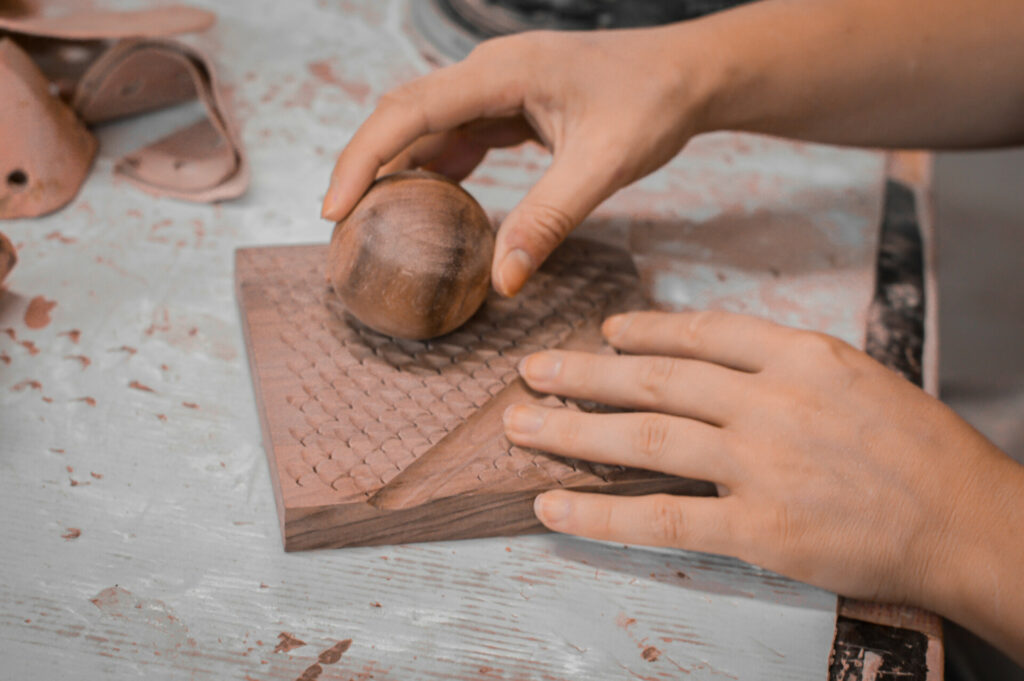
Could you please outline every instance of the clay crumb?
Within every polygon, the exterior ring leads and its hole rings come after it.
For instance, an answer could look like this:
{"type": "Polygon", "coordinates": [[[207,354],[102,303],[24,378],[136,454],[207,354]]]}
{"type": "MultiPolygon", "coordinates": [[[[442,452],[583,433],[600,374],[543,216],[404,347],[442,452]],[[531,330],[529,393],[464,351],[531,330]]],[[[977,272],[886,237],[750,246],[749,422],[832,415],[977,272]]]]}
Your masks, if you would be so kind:
{"type": "Polygon", "coordinates": [[[81,530],[78,528],[70,527],[67,528],[65,533],[61,535],[63,539],[69,541],[77,539],[81,536],[81,530]]]}
{"type": "Polygon", "coordinates": [[[76,243],[77,239],[76,238],[67,236],[58,231],[53,231],[46,235],[44,239],[52,241],[55,240],[61,243],[66,244],[71,244],[76,243]]]}
{"type": "Polygon", "coordinates": [[[648,646],[642,651],[642,655],[643,659],[649,662],[653,662],[657,661],[661,654],[660,650],[653,646],[648,646]]]}
{"type": "Polygon", "coordinates": [[[94,472],[90,472],[90,474],[93,478],[98,480],[103,478],[103,475],[99,473],[94,472]]]}
{"type": "Polygon", "coordinates": [[[20,392],[28,388],[28,389],[41,390],[43,385],[38,381],[29,379],[20,382],[11,387],[11,391],[20,392]]]}
{"type": "Polygon", "coordinates": [[[186,407],[186,408],[198,410],[200,408],[198,404],[193,402],[182,402],[182,406],[186,407]]]}
{"type": "Polygon", "coordinates": [[[129,385],[130,388],[146,392],[155,393],[156,391],[146,385],[142,384],[138,381],[132,381],[129,385]]]}
{"type": "Polygon", "coordinates": [[[63,359],[77,361],[80,363],[83,370],[88,367],[91,363],[91,359],[84,355],[66,355],[63,359]]]}
{"type": "Polygon", "coordinates": [[[51,312],[57,305],[56,301],[46,299],[45,297],[40,295],[33,298],[30,302],[24,314],[24,320],[27,327],[31,329],[41,329],[49,325],[51,321],[51,312]]]}
{"type": "Polygon", "coordinates": [[[313,664],[305,669],[300,676],[296,678],[296,681],[314,681],[323,673],[323,668],[318,664],[313,664]]]}
{"type": "Polygon", "coordinates": [[[382,604],[379,602],[370,602],[370,606],[376,608],[382,608],[382,604]]]}
{"type": "Polygon", "coordinates": [[[57,336],[67,336],[72,343],[77,344],[79,341],[81,334],[80,330],[76,329],[72,329],[67,331],[58,333],[57,336]]]}
{"type": "Polygon", "coordinates": [[[333,664],[339,661],[344,653],[349,649],[352,643],[352,639],[346,639],[336,643],[335,645],[320,653],[318,657],[318,661],[323,664],[333,664]]]}
{"type": "Polygon", "coordinates": [[[73,401],[85,402],[88,406],[95,407],[97,403],[96,399],[90,396],[86,396],[84,397],[77,398],[73,401]]]}
{"type": "Polygon", "coordinates": [[[288,652],[296,648],[307,645],[305,642],[297,638],[288,632],[280,632],[278,636],[279,641],[273,652],[288,652]]]}

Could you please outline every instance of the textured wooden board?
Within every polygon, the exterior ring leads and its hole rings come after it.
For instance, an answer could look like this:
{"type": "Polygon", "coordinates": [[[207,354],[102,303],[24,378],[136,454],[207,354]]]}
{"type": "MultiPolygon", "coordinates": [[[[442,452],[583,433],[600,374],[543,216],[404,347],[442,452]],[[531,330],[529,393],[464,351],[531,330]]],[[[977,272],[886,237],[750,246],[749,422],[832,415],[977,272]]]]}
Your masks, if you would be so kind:
{"type": "Polygon", "coordinates": [[[243,248],[236,255],[236,286],[286,549],[301,549],[517,534],[541,529],[530,508],[539,491],[559,487],[629,494],[660,492],[713,493],[711,485],[650,472],[572,460],[514,446],[502,435],[501,416],[508,405],[527,401],[582,406],[534,394],[517,378],[516,363],[532,351],[558,346],[597,350],[602,346],[598,324],[609,312],[642,305],[636,272],[627,253],[607,245],[576,239],[568,241],[543,267],[519,296],[508,300],[493,293],[482,310],[461,329],[432,341],[396,340],[368,329],[348,315],[325,281],[326,245],[243,248]]]}

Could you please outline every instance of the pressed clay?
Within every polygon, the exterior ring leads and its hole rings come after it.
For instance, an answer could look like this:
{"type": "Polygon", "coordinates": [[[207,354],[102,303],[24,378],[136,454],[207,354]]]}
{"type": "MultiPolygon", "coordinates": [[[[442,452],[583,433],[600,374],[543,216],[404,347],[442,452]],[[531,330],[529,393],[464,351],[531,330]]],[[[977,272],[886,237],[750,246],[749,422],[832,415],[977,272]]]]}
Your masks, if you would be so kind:
{"type": "Polygon", "coordinates": [[[9,39],[0,39],[0,175],[0,218],[34,217],[51,212],[63,206],[75,196],[91,165],[97,146],[96,141],[74,114],[60,99],[51,95],[48,81],[25,52],[9,39]]]}
{"type": "Polygon", "coordinates": [[[248,165],[239,136],[223,102],[212,66],[202,54],[182,43],[152,40],[126,40],[118,43],[91,65],[75,89],[72,105],[86,122],[97,123],[161,107],[197,96],[206,108],[207,117],[124,157],[115,166],[115,173],[152,194],[199,202],[223,200],[237,197],[247,189],[249,174],[248,165]]]}
{"type": "Polygon", "coordinates": [[[487,296],[495,240],[488,218],[478,203],[458,185],[442,176],[421,171],[405,171],[381,178],[373,185],[347,217],[335,227],[328,258],[328,276],[349,313],[376,331],[401,338],[426,339],[449,333],[472,316],[487,296]]]}
{"type": "Polygon", "coordinates": [[[712,494],[713,486],[657,473],[584,462],[513,446],[504,436],[500,417],[508,403],[533,402],[576,409],[589,407],[534,394],[517,378],[516,363],[527,354],[545,348],[602,349],[599,326],[607,314],[645,305],[629,254],[594,242],[570,239],[550,257],[514,299],[492,293],[478,313],[449,335],[430,341],[400,340],[345,321],[342,304],[325,283],[326,245],[249,248],[236,252],[236,287],[285,546],[289,550],[502,535],[542,530],[530,507],[536,493],[550,488],[594,489],[621,494],[666,492],[712,494]]]}

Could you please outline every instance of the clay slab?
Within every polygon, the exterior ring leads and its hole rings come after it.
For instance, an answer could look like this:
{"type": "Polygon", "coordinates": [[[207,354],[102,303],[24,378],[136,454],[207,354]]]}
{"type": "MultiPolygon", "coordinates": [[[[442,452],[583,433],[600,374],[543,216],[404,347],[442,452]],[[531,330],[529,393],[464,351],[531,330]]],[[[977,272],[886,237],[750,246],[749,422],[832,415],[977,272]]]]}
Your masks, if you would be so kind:
{"type": "Polygon", "coordinates": [[[327,245],[241,249],[236,257],[236,284],[285,544],[287,550],[505,535],[542,530],[532,511],[533,496],[554,486],[631,494],[665,492],[711,494],[712,486],[654,473],[586,463],[515,447],[502,434],[501,417],[505,407],[521,401],[560,403],[559,399],[532,394],[517,378],[516,363],[528,353],[553,346],[600,349],[599,323],[607,314],[628,307],[643,307],[637,276],[628,253],[606,245],[575,239],[564,244],[514,300],[492,294],[482,310],[459,330],[431,341],[399,340],[374,332],[350,318],[324,280],[327,245]]]}

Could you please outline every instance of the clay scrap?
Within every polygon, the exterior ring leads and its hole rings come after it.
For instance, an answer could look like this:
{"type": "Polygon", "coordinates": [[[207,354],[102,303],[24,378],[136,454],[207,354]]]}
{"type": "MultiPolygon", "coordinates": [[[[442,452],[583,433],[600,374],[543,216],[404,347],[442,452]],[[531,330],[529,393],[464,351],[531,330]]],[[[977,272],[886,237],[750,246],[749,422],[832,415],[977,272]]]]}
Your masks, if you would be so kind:
{"type": "Polygon", "coordinates": [[[116,163],[114,172],[149,193],[198,202],[208,202],[235,198],[244,192],[248,184],[249,172],[240,137],[227,111],[211,64],[201,53],[182,43],[156,40],[126,40],[118,43],[98,59],[85,73],[74,92],[72,105],[86,123],[95,124],[169,105],[197,97],[205,106],[207,117],[127,155],[116,163]]]}
{"type": "Polygon", "coordinates": [[[3,233],[0,233],[0,284],[2,284],[6,277],[16,264],[17,260],[17,256],[15,247],[3,233]]]}
{"type": "Polygon", "coordinates": [[[519,380],[515,365],[526,354],[549,347],[601,348],[599,324],[607,314],[644,306],[635,269],[625,251],[585,240],[570,240],[553,255],[516,298],[506,299],[492,292],[480,312],[453,333],[428,341],[395,339],[372,331],[350,317],[324,279],[327,245],[247,248],[236,251],[235,285],[286,550],[480,537],[542,531],[532,512],[532,500],[541,490],[562,487],[622,494],[669,493],[714,494],[713,485],[652,472],[589,463],[513,446],[503,435],[500,416],[506,404],[532,401],[588,411],[598,407],[533,393],[519,380]]]}
{"type": "Polygon", "coordinates": [[[0,218],[31,217],[46,214],[64,205],[77,193],[95,154],[96,143],[85,127],[198,98],[206,108],[205,118],[128,155],[115,164],[115,173],[151,194],[199,202],[226,200],[243,194],[250,174],[241,141],[222,97],[213,67],[206,55],[183,43],[156,37],[205,30],[215,22],[215,14],[181,5],[136,11],[85,11],[57,16],[0,14],[0,34],[7,31],[0,67],[0,136],[5,152],[1,168],[6,185],[0,188],[0,218]],[[21,36],[27,36],[28,54],[13,43],[21,36]],[[30,106],[14,106],[27,97],[30,106]]]}
{"type": "Polygon", "coordinates": [[[206,30],[216,22],[216,15],[205,10],[182,5],[171,5],[162,7],[130,11],[89,10],[52,16],[43,16],[35,14],[0,15],[0,30],[29,36],[67,40],[111,40],[138,37],[159,37],[206,30]]]}
{"type": "Polygon", "coordinates": [[[97,148],[96,141],[67,105],[50,94],[48,81],[25,52],[10,39],[0,37],[0,150],[0,218],[33,217],[55,211],[72,199],[88,173],[97,148]]]}

